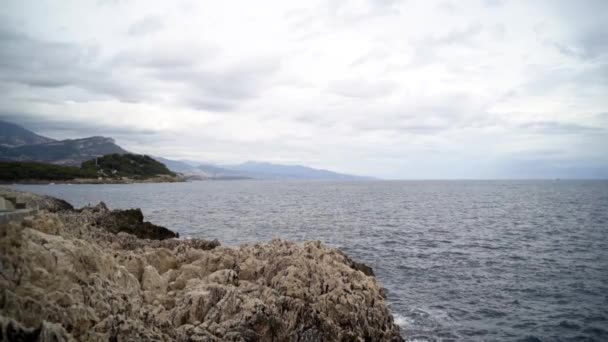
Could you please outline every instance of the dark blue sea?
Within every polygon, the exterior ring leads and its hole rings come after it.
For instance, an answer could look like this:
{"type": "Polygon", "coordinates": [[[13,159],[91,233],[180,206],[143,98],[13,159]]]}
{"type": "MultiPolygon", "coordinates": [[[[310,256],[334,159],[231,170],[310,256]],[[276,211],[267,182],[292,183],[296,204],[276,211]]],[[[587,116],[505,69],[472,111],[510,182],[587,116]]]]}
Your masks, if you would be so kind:
{"type": "Polygon", "coordinates": [[[563,181],[371,181],[367,182],[247,181],[208,181],[181,183],[119,185],[43,185],[17,186],[21,189],[60,197],[78,206],[104,201],[112,208],[141,207],[147,220],[178,230],[182,237],[218,238],[225,246],[277,238],[301,241],[319,240],[342,249],[355,259],[372,266],[381,283],[388,289],[391,307],[407,341],[608,341],[608,181],[563,181]]]}

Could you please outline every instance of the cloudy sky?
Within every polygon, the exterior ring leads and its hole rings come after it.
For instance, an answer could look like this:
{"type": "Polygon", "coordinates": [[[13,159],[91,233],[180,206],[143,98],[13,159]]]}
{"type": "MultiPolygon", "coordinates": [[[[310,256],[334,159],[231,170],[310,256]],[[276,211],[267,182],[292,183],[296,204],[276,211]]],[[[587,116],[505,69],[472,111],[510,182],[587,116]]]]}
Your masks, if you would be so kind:
{"type": "Polygon", "coordinates": [[[385,178],[472,178],[608,177],[608,1],[499,1],[330,0],[326,1],[156,1],[106,0],[84,1],[5,0],[0,10],[0,117],[57,139],[97,135],[112,136],[128,150],[171,158],[227,163],[255,160],[304,165],[385,178]]]}

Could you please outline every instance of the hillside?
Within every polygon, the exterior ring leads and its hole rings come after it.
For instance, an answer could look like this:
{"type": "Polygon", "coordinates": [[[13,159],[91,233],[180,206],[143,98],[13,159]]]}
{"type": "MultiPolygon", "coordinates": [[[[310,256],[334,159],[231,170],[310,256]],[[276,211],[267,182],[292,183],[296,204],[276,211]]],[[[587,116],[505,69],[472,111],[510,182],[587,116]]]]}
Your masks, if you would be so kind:
{"type": "Polygon", "coordinates": [[[145,181],[172,182],[183,180],[161,163],[147,156],[130,154],[111,154],[84,162],[81,167],[68,166],[35,162],[0,162],[0,182],[8,183],[17,182],[33,183],[53,181],[75,181],[79,183],[125,183],[145,181]]]}
{"type": "Polygon", "coordinates": [[[96,172],[103,177],[119,177],[142,178],[152,177],[160,175],[177,176],[163,164],[148,156],[131,154],[112,154],[84,162],[81,168],[84,170],[96,172]]]}
{"type": "Polygon", "coordinates": [[[85,170],[75,167],[41,163],[35,162],[0,162],[0,181],[9,182],[37,180],[58,181],[63,181],[72,180],[78,178],[97,178],[97,172],[90,170],[85,170]]]}
{"type": "Polygon", "coordinates": [[[117,153],[128,153],[116,144],[113,139],[104,137],[89,137],[91,138],[73,139],[58,141],[54,141],[46,143],[33,145],[26,145],[14,147],[0,147],[0,159],[12,161],[34,161],[64,165],[78,166],[83,162],[102,155],[117,153]]]}
{"type": "Polygon", "coordinates": [[[0,121],[0,146],[7,147],[14,147],[18,146],[39,144],[53,142],[53,139],[41,136],[18,125],[4,121],[0,121]]]}
{"type": "Polygon", "coordinates": [[[0,121],[0,161],[29,161],[74,166],[80,166],[82,162],[104,155],[118,153],[129,153],[117,145],[113,139],[105,137],[98,136],[76,139],[56,140],[39,135],[16,124],[0,121]]]}

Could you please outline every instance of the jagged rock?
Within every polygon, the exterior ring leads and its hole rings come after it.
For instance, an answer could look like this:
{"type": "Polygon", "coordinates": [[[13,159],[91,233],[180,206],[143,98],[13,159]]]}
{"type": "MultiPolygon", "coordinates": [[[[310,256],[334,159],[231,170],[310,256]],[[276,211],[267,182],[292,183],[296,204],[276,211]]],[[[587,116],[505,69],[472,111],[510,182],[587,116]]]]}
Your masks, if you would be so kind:
{"type": "Polygon", "coordinates": [[[45,342],[68,341],[75,341],[65,330],[61,325],[50,323],[45,321],[35,328],[27,328],[13,320],[0,315],[0,341],[15,342],[15,341],[28,342],[45,342]]]}
{"type": "Polygon", "coordinates": [[[49,196],[14,190],[2,187],[0,187],[0,196],[5,197],[14,197],[18,203],[24,203],[27,209],[35,209],[46,210],[50,212],[56,212],[75,209],[71,204],[63,200],[49,196]]]}
{"type": "Polygon", "coordinates": [[[105,228],[109,231],[113,233],[125,232],[134,235],[139,238],[144,239],[161,240],[179,237],[179,235],[172,231],[164,227],[155,225],[149,222],[144,222],[141,209],[129,209],[127,210],[116,210],[106,213],[98,218],[97,224],[105,228]]]}
{"type": "MultiPolygon", "coordinates": [[[[216,341],[403,341],[383,297],[384,291],[366,269],[340,251],[317,242],[295,243],[279,240],[234,248],[223,247],[205,240],[147,240],[123,232],[115,233],[100,223],[100,218],[112,212],[100,205],[78,211],[42,212],[20,223],[11,223],[0,228],[0,319],[2,325],[2,339],[7,340],[9,323],[12,335],[26,340],[51,341],[93,340],[216,341]]],[[[136,225],[144,220],[139,213],[131,212],[127,220],[136,225]]]]}
{"type": "Polygon", "coordinates": [[[367,265],[363,263],[354,261],[345,254],[343,254],[346,261],[348,265],[354,269],[362,272],[366,275],[371,276],[375,276],[375,275],[372,268],[367,265]]]}

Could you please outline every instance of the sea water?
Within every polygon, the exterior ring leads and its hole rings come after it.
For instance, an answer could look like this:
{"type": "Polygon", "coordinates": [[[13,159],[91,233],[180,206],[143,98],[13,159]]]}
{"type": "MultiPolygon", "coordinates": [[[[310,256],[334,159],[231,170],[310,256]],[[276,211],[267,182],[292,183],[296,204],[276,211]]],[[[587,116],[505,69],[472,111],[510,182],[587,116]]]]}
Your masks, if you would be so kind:
{"type": "Polygon", "coordinates": [[[103,201],[111,208],[141,207],[146,219],[179,232],[181,236],[220,240],[225,245],[259,242],[277,238],[296,241],[317,240],[342,249],[355,259],[372,266],[380,283],[389,290],[388,301],[407,341],[608,341],[608,181],[365,181],[359,182],[249,181],[205,181],[185,183],[112,185],[26,185],[15,188],[57,196],[79,207],[103,201]]]}

